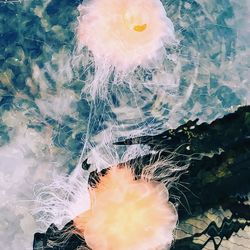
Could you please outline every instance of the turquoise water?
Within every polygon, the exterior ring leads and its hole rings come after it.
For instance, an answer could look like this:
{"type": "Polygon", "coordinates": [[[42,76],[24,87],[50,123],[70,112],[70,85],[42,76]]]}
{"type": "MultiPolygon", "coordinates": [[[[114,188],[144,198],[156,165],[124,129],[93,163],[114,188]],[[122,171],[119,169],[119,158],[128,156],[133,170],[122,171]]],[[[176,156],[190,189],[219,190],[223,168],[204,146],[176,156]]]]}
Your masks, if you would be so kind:
{"type": "MultiPolygon", "coordinates": [[[[211,121],[235,109],[240,105],[249,104],[250,97],[249,68],[250,64],[249,41],[250,7],[248,1],[222,0],[218,1],[212,0],[175,0],[164,3],[167,14],[174,24],[179,45],[168,50],[173,60],[166,59],[161,75],[157,78],[160,85],[169,84],[163,91],[150,83],[150,74],[139,72],[144,81],[143,85],[139,85],[133,91],[125,85],[112,88],[110,92],[112,102],[108,103],[99,99],[94,106],[87,94],[81,91],[93,72],[93,68],[83,68],[76,53],[75,29],[77,24],[78,6],[81,1],[37,1],[23,1],[0,1],[0,147],[0,182],[2,193],[0,197],[1,223],[0,240],[6,249],[30,249],[33,234],[38,228],[30,213],[30,209],[34,186],[42,182],[50,182],[54,173],[71,173],[77,164],[82,153],[82,160],[88,156],[93,163],[92,149],[96,148],[97,152],[105,154],[105,145],[130,136],[156,134],[168,128],[174,128],[188,120],[198,118],[202,121],[211,121]],[[105,135],[106,141],[102,142],[105,135]]],[[[118,154],[116,161],[121,159],[126,149],[122,148],[111,153],[112,159],[118,154]]],[[[193,221],[184,229],[190,233],[196,232],[197,220],[193,221]]],[[[96,166],[110,163],[107,153],[96,166]]],[[[228,240],[225,244],[225,248],[235,249],[228,240]]],[[[136,148],[136,153],[146,152],[147,149],[136,148]]],[[[249,242],[249,237],[241,243],[245,247],[249,242]]]]}

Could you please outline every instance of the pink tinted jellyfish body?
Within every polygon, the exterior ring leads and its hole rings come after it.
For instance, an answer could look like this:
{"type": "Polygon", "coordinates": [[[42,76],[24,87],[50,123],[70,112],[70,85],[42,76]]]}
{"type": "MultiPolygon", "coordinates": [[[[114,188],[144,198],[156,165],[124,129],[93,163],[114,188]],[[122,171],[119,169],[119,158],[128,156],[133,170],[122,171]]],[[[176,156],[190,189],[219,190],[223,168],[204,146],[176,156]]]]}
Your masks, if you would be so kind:
{"type": "MultiPolygon", "coordinates": [[[[78,44],[82,47],[86,46],[92,53],[94,57],[96,70],[101,69],[104,71],[113,71],[114,69],[121,74],[126,74],[132,71],[139,65],[146,68],[161,62],[165,55],[165,45],[175,42],[174,27],[171,21],[166,15],[165,10],[160,0],[92,0],[79,6],[80,15],[77,32],[78,44]]],[[[103,74],[96,72],[96,75],[103,76],[103,74]]]]}
{"type": "Polygon", "coordinates": [[[91,195],[92,202],[90,210],[80,215],[73,220],[76,227],[85,239],[89,247],[94,250],[164,250],[169,249],[173,240],[173,231],[176,227],[177,215],[175,208],[168,200],[168,192],[163,184],[148,181],[144,179],[136,180],[130,168],[121,168],[113,167],[106,176],[101,177],[99,184],[92,190],[91,195]]]}

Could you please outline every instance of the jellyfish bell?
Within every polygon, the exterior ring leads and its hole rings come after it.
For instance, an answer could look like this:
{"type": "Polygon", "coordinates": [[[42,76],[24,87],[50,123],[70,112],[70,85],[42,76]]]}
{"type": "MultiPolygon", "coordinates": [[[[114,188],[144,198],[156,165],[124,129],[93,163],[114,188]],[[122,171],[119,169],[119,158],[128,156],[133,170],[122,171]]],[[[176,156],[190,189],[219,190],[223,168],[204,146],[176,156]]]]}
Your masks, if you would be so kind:
{"type": "Polygon", "coordinates": [[[167,44],[172,44],[175,40],[174,27],[171,21],[166,15],[164,8],[160,0],[93,0],[82,4],[79,8],[80,13],[77,34],[78,42],[80,46],[86,46],[93,54],[96,66],[101,65],[104,63],[114,68],[120,72],[128,72],[140,65],[146,67],[150,64],[159,62],[165,54],[164,47],[167,44]]]}
{"type": "Polygon", "coordinates": [[[148,181],[144,179],[136,180],[130,168],[125,167],[121,168],[113,167],[105,176],[101,177],[99,182],[95,188],[91,190],[92,203],[90,210],[76,217],[74,221],[75,226],[85,239],[88,246],[94,250],[134,250],[165,249],[169,249],[173,240],[173,231],[176,226],[177,216],[175,208],[168,200],[168,193],[165,187],[161,184],[148,181]]]}

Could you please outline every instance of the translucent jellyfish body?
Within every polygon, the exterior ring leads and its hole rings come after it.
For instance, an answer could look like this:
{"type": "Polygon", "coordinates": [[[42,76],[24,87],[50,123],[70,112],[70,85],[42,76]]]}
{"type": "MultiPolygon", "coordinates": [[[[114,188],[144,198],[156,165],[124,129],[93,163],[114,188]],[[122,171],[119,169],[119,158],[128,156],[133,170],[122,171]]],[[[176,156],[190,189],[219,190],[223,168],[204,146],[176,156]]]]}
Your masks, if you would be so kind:
{"type": "Polygon", "coordinates": [[[150,182],[144,179],[136,180],[130,168],[121,168],[113,167],[105,176],[101,177],[99,184],[91,191],[92,202],[91,209],[87,212],[77,217],[74,221],[75,225],[84,237],[89,247],[94,250],[129,250],[169,249],[173,239],[173,231],[176,225],[177,217],[176,211],[172,204],[168,202],[168,193],[166,189],[162,184],[150,182]]]}
{"type": "MultiPolygon", "coordinates": [[[[108,78],[114,69],[122,75],[126,74],[132,71],[139,65],[148,68],[161,62],[165,55],[165,44],[172,44],[175,40],[174,27],[171,21],[166,15],[165,10],[162,4],[159,0],[95,0],[82,4],[79,8],[80,14],[77,32],[78,44],[83,47],[85,46],[93,53],[96,72],[95,77],[99,78],[99,84],[108,78]]],[[[92,87],[92,93],[96,88],[93,82],[92,87]]]]}

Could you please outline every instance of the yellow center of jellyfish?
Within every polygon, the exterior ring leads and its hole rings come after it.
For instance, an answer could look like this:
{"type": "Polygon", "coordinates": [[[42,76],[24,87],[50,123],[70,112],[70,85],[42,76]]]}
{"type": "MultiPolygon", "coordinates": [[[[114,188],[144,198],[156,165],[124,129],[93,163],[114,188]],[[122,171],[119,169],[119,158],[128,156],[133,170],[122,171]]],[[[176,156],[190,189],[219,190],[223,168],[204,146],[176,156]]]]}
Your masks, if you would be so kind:
{"type": "Polygon", "coordinates": [[[144,25],[137,25],[133,27],[134,30],[138,32],[141,32],[145,30],[147,26],[147,24],[142,24],[144,25]]]}
{"type": "Polygon", "coordinates": [[[147,28],[147,24],[143,22],[142,18],[139,16],[135,17],[134,13],[130,12],[132,11],[127,11],[124,16],[124,21],[126,26],[131,30],[138,32],[142,32],[147,28]]]}

